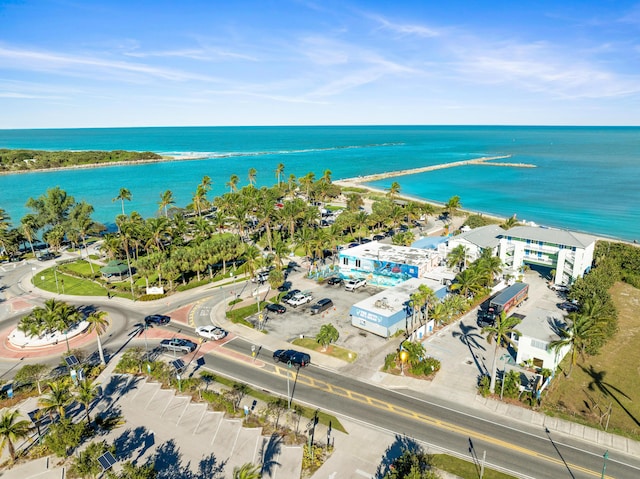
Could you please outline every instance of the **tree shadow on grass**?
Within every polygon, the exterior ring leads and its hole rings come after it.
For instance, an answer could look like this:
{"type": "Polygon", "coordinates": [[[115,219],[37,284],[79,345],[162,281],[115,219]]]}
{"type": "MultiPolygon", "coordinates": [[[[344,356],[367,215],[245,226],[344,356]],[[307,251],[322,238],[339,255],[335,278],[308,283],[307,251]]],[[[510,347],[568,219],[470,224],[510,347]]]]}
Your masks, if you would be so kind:
{"type": "Polygon", "coordinates": [[[382,479],[389,472],[394,461],[401,456],[406,451],[414,453],[422,451],[422,446],[412,438],[396,434],[394,442],[388,446],[383,455],[381,461],[376,470],[374,478],[377,479],[382,479]]]}
{"type": "Polygon", "coordinates": [[[598,390],[606,397],[611,397],[620,407],[634,422],[636,426],[640,426],[640,422],[633,415],[621,402],[617,395],[623,396],[625,398],[630,401],[632,400],[629,396],[622,391],[611,384],[603,381],[607,371],[596,371],[591,364],[588,369],[580,365],[580,368],[592,379],[587,388],[592,391],[598,390]]]}

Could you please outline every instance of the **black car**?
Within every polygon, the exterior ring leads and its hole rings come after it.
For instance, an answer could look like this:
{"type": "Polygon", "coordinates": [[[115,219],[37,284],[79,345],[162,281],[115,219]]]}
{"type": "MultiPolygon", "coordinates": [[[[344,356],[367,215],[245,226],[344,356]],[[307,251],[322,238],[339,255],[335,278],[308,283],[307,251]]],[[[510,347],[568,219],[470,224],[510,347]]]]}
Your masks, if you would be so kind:
{"type": "Polygon", "coordinates": [[[267,310],[278,314],[282,314],[286,312],[286,307],[281,304],[277,303],[268,303],[265,309],[267,310]]]}
{"type": "Polygon", "coordinates": [[[385,236],[381,234],[377,234],[373,236],[373,240],[376,241],[380,241],[386,238],[385,237],[385,236]]]}
{"type": "Polygon", "coordinates": [[[327,284],[330,285],[339,285],[343,283],[343,279],[341,277],[337,276],[332,276],[327,280],[327,284]]]}
{"type": "Polygon", "coordinates": [[[300,290],[296,289],[295,289],[287,292],[281,299],[284,301],[291,299],[292,297],[301,292],[300,290]]]}
{"type": "Polygon", "coordinates": [[[570,302],[567,302],[569,301],[557,304],[559,308],[568,312],[575,312],[579,310],[579,306],[574,303],[570,302]]]}
{"type": "Polygon", "coordinates": [[[50,252],[46,252],[41,254],[36,258],[40,261],[46,261],[51,260],[56,258],[55,254],[54,254],[50,252]]]}
{"type": "Polygon", "coordinates": [[[165,325],[169,323],[170,321],[170,317],[165,315],[153,314],[155,315],[150,315],[146,317],[145,318],[145,324],[150,325],[165,325]]]}
{"type": "Polygon", "coordinates": [[[293,350],[284,350],[276,350],[273,355],[274,361],[278,362],[291,363],[291,365],[298,367],[306,367],[310,362],[310,356],[309,354],[293,350]]]}
{"type": "Polygon", "coordinates": [[[327,298],[324,298],[320,300],[310,308],[310,312],[312,315],[319,314],[333,307],[333,303],[331,299],[327,298]]]}
{"type": "Polygon", "coordinates": [[[291,288],[292,284],[290,281],[285,281],[279,288],[278,286],[278,291],[283,292],[287,291],[291,288]]]}

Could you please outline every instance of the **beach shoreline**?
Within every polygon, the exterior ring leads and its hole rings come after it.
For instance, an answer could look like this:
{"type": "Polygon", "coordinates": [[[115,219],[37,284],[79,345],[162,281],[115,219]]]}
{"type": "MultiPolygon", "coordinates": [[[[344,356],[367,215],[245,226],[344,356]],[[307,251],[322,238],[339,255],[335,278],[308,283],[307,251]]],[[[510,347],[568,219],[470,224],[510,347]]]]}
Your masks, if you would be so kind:
{"type": "Polygon", "coordinates": [[[0,171],[0,176],[20,174],[51,172],[55,172],[79,169],[96,169],[104,167],[119,166],[134,166],[148,164],[176,161],[189,160],[195,158],[186,158],[164,157],[160,159],[147,159],[141,160],[121,161],[98,163],[91,163],[75,165],[55,167],[51,168],[37,168],[22,170],[0,171]]]}

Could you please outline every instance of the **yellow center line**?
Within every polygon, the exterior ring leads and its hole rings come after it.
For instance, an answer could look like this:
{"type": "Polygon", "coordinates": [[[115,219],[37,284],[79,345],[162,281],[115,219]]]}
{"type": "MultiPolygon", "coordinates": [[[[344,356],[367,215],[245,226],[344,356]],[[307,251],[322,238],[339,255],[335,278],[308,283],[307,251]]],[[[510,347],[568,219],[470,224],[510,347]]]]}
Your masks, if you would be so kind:
{"type": "MultiPolygon", "coordinates": [[[[400,416],[412,419],[477,440],[481,440],[500,447],[544,460],[559,465],[565,465],[572,470],[577,470],[595,477],[601,477],[601,473],[573,464],[565,463],[561,460],[491,436],[445,421],[405,408],[353,391],[298,373],[298,382],[319,390],[360,403],[369,405],[375,408],[392,412],[400,416]]],[[[275,375],[286,376],[287,370],[275,366],[275,375]]]]}

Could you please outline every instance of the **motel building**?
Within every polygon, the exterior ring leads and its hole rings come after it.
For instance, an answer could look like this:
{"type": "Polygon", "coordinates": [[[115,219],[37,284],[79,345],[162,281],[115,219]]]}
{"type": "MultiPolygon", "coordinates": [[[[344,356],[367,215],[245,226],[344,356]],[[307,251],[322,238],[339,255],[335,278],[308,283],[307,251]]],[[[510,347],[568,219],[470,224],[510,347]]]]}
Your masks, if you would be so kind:
{"type": "Polygon", "coordinates": [[[489,249],[494,256],[499,256],[503,264],[503,274],[517,276],[525,265],[543,267],[556,272],[551,282],[558,285],[570,285],[589,271],[592,264],[596,238],[590,235],[564,230],[535,226],[519,226],[505,230],[496,225],[489,225],[471,230],[452,237],[438,246],[439,253],[445,258],[456,247],[462,244],[467,252],[467,264],[478,258],[484,249],[489,249]]]}
{"type": "Polygon", "coordinates": [[[433,332],[434,322],[428,319],[424,324],[419,321],[419,313],[413,311],[410,302],[411,295],[416,292],[421,285],[425,285],[434,291],[438,299],[443,299],[447,293],[447,288],[439,282],[424,278],[411,278],[393,287],[384,290],[353,305],[350,310],[351,324],[355,327],[388,339],[400,330],[413,332],[410,339],[420,341],[433,332]]]}

